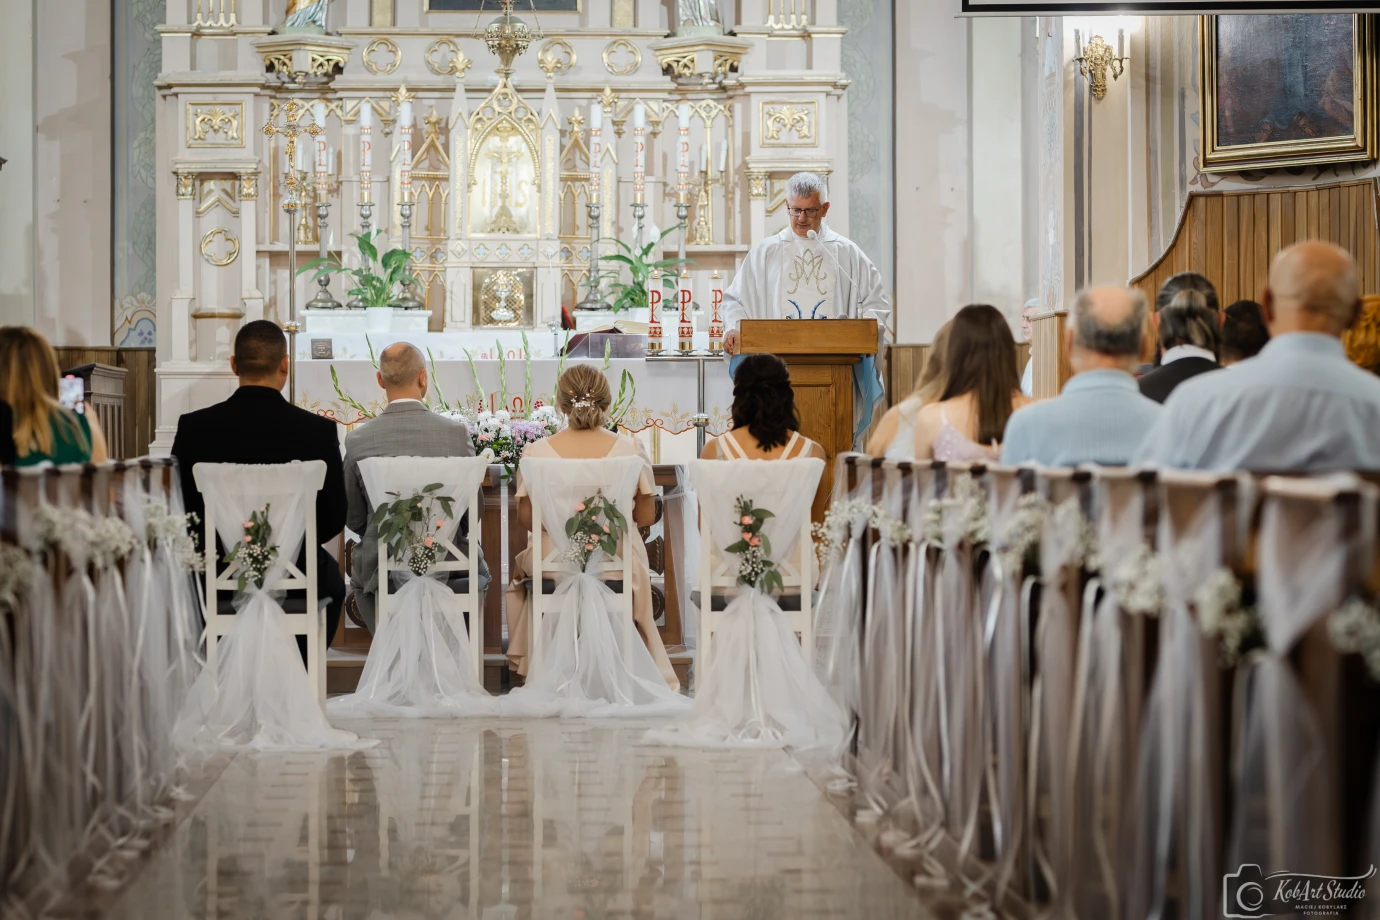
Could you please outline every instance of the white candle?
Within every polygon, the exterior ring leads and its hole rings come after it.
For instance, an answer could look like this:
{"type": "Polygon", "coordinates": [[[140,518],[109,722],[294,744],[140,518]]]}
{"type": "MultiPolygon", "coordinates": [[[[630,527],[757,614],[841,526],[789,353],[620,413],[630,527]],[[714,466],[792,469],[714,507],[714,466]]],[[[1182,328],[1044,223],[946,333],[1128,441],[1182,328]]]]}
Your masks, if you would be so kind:
{"type": "Polygon", "coordinates": [[[639,102],[634,104],[634,168],[633,185],[634,203],[639,204],[643,203],[645,195],[645,106],[639,102]]]}
{"type": "Polygon", "coordinates": [[[293,168],[300,172],[305,172],[305,138],[299,138],[294,149],[294,159],[293,168]]]}
{"type": "Polygon", "coordinates": [[[402,197],[403,201],[411,201],[412,180],[411,176],[412,164],[412,133],[413,127],[412,104],[410,101],[401,103],[400,110],[400,139],[402,156],[400,182],[402,197]]]}
{"type": "Polygon", "coordinates": [[[727,140],[723,140],[720,144],[718,163],[718,171],[721,173],[725,172],[726,168],[728,148],[728,144],[727,140]]]}
{"type": "Polygon", "coordinates": [[[326,104],[322,101],[317,101],[312,104],[313,120],[315,125],[320,127],[324,131],[326,126],[327,112],[326,104]]]}
{"type": "Polygon", "coordinates": [[[677,106],[678,129],[688,130],[690,122],[690,104],[683,102],[677,106]]]}
{"type": "Polygon", "coordinates": [[[706,144],[702,143],[700,151],[700,170],[703,172],[707,172],[709,168],[708,153],[708,149],[706,144]]]}
{"type": "Polygon", "coordinates": [[[371,104],[366,100],[361,103],[359,114],[360,136],[360,184],[359,199],[361,203],[371,201],[372,195],[372,128],[373,114],[371,104]]]}
{"type": "Polygon", "coordinates": [[[597,101],[590,105],[589,120],[591,131],[598,131],[602,129],[603,113],[603,107],[601,103],[597,101]]]}
{"type": "Polygon", "coordinates": [[[689,103],[682,103],[677,106],[678,128],[678,163],[677,167],[678,179],[678,199],[682,204],[686,201],[689,185],[689,130],[690,108],[689,103]]]}
{"type": "Polygon", "coordinates": [[[635,129],[646,128],[646,112],[645,105],[641,102],[635,102],[633,109],[633,125],[635,129]]]}

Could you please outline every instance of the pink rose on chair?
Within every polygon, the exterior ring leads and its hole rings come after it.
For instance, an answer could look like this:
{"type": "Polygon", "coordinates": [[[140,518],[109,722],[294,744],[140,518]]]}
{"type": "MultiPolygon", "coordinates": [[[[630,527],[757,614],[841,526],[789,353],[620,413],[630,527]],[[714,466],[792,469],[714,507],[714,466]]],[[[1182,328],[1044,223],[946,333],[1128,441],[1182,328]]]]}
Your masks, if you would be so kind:
{"type": "Polygon", "coordinates": [[[752,538],[752,534],[748,531],[743,531],[741,534],[741,538],[746,541],[750,542],[752,538]]]}
{"type": "Polygon", "coordinates": [[[433,546],[434,542],[432,537],[429,536],[424,538],[423,542],[424,546],[429,547],[433,546]]]}
{"type": "Polygon", "coordinates": [[[247,544],[251,542],[252,540],[251,536],[247,535],[246,534],[243,538],[243,542],[247,544]]]}
{"type": "Polygon", "coordinates": [[[761,545],[761,538],[754,536],[748,539],[749,545],[755,547],[761,545]]]}
{"type": "Polygon", "coordinates": [[[753,518],[749,515],[745,515],[741,518],[740,523],[744,525],[749,525],[753,523],[753,518]]]}
{"type": "Polygon", "coordinates": [[[586,505],[582,502],[575,504],[575,511],[581,512],[586,510],[586,505]]]}

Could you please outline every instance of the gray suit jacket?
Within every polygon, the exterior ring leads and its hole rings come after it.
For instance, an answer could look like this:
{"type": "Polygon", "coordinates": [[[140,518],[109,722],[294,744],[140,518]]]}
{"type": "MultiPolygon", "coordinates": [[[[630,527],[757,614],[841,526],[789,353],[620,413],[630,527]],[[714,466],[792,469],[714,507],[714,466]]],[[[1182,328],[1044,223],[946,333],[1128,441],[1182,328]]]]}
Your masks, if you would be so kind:
{"type": "MultiPolygon", "coordinates": [[[[347,527],[361,536],[361,543],[354,553],[351,580],[360,614],[373,629],[374,598],[378,585],[377,556],[377,533],[371,521],[373,508],[368,497],[359,468],[360,460],[372,457],[471,457],[475,455],[468,430],[462,422],[436,414],[417,401],[391,404],[374,419],[360,426],[347,435],[345,443],[344,477],[347,502],[347,527]]],[[[481,555],[481,590],[487,582],[486,569],[481,555]]],[[[467,532],[466,524],[462,523],[461,533],[467,532]]]]}

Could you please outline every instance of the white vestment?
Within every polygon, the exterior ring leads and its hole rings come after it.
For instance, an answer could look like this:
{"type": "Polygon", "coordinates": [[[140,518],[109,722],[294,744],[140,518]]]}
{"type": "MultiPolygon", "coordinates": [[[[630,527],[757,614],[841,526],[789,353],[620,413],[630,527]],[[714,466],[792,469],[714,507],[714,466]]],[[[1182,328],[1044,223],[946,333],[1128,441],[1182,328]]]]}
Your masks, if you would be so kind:
{"type": "MultiPolygon", "coordinates": [[[[742,319],[784,319],[873,318],[877,323],[879,352],[888,335],[887,321],[891,311],[878,269],[855,243],[822,224],[815,241],[800,237],[788,226],[753,246],[724,295],[724,330],[736,330],[742,319]]],[[[861,438],[884,391],[878,362],[870,362],[877,384],[865,387],[855,374],[855,440],[861,438]]]]}

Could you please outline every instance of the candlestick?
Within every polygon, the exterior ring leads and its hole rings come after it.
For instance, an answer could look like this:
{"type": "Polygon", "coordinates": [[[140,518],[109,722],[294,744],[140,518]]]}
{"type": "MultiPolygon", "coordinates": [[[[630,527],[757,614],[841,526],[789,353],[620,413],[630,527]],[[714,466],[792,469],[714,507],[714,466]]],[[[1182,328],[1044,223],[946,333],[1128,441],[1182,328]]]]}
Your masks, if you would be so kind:
{"type": "Polygon", "coordinates": [[[700,149],[700,172],[706,172],[709,170],[709,164],[707,144],[702,143],[700,149]]]}
{"type": "Polygon", "coordinates": [[[718,162],[718,172],[722,173],[726,171],[727,156],[728,150],[728,141],[723,139],[720,143],[718,162]]]}
{"type": "Polygon", "coordinates": [[[412,103],[409,101],[401,103],[399,120],[400,140],[402,158],[400,180],[400,198],[402,202],[411,202],[412,184],[412,133],[413,129],[412,110],[412,103]]]}
{"type": "Polygon", "coordinates": [[[719,313],[723,298],[722,285],[718,270],[714,270],[711,282],[711,298],[712,312],[709,327],[709,349],[711,353],[721,353],[723,349],[724,324],[719,313]]]}
{"type": "Polygon", "coordinates": [[[653,268],[648,283],[648,294],[649,316],[647,350],[648,354],[657,354],[662,351],[663,343],[663,332],[657,311],[662,301],[662,291],[661,274],[659,270],[653,268]]]}
{"type": "Polygon", "coordinates": [[[590,157],[589,204],[599,204],[601,191],[602,131],[602,119],[603,113],[602,104],[597,101],[590,106],[590,142],[589,153],[590,157]]]}
{"type": "Polygon", "coordinates": [[[693,351],[693,343],[694,329],[693,322],[689,309],[692,298],[688,270],[682,268],[679,278],[679,284],[677,293],[680,310],[677,341],[678,351],[682,353],[688,353],[693,351]]]}
{"type": "Polygon", "coordinates": [[[633,184],[634,204],[642,204],[645,199],[645,110],[641,102],[634,105],[634,165],[633,184]]]}
{"type": "MultiPolygon", "coordinates": [[[[324,260],[328,255],[328,238],[326,230],[329,208],[329,200],[326,192],[321,188],[320,172],[318,172],[318,192],[316,206],[318,225],[317,230],[319,245],[319,257],[324,260]]],[[[319,286],[318,292],[306,306],[313,309],[337,309],[342,306],[333,296],[329,289],[329,276],[322,274],[316,279],[319,286]]]]}
{"type": "Polygon", "coordinates": [[[361,103],[359,114],[360,138],[360,172],[359,203],[361,207],[367,203],[371,202],[372,196],[372,119],[373,113],[371,104],[366,100],[361,103]]]}
{"type": "Polygon", "coordinates": [[[692,245],[713,245],[712,190],[713,185],[723,185],[722,170],[719,176],[714,176],[706,169],[702,169],[699,174],[696,201],[697,218],[693,230],[692,245]]]}
{"type": "Polygon", "coordinates": [[[690,106],[686,103],[681,103],[678,107],[678,138],[677,199],[678,204],[687,200],[689,189],[689,128],[690,106]]]}

